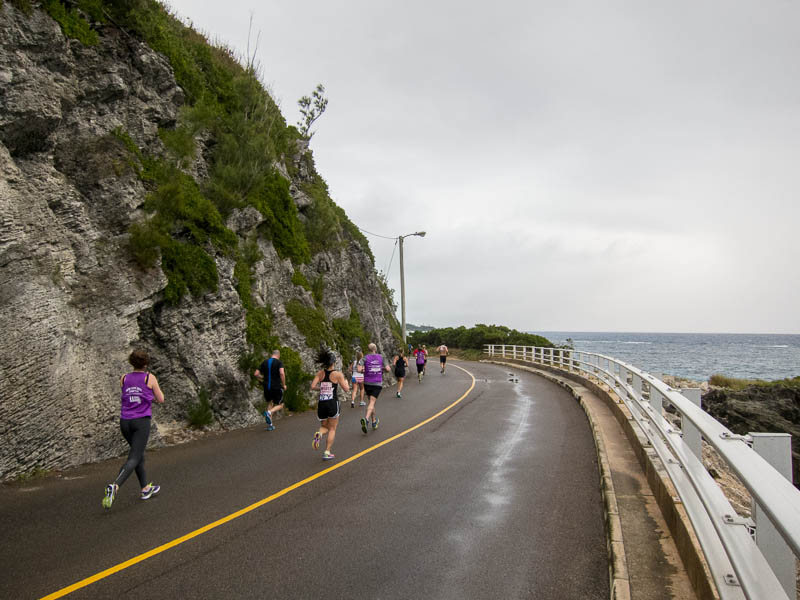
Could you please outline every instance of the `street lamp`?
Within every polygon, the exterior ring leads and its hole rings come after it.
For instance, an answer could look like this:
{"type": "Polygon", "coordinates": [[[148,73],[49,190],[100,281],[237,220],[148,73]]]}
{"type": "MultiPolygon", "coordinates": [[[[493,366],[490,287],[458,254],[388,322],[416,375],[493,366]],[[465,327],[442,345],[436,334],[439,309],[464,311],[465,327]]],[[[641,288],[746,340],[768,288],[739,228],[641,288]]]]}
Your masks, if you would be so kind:
{"type": "Polygon", "coordinates": [[[406,326],[405,303],[404,267],[403,256],[403,246],[404,238],[414,236],[424,237],[427,233],[423,231],[410,234],[398,236],[399,244],[400,278],[401,280],[401,306],[402,328],[402,336],[404,347],[406,343],[406,326]]]}

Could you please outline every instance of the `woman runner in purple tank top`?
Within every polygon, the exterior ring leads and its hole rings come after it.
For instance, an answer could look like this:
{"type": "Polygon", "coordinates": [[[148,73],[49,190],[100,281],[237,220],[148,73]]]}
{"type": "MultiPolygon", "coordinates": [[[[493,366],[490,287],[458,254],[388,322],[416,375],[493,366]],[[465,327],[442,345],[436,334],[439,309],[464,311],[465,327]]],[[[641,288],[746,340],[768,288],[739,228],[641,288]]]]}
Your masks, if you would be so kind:
{"type": "Polygon", "coordinates": [[[130,452],[115,481],[107,486],[105,496],[102,502],[103,508],[110,508],[120,487],[134,470],[141,486],[141,499],[146,500],[159,492],[160,486],[147,481],[144,466],[144,452],[148,441],[150,430],[152,400],[162,404],[165,398],[154,375],[144,370],[149,362],[148,356],[144,351],[134,350],[129,357],[130,364],[134,367],[134,371],[123,375],[120,381],[121,389],[120,429],[123,436],[130,446],[130,452]]]}

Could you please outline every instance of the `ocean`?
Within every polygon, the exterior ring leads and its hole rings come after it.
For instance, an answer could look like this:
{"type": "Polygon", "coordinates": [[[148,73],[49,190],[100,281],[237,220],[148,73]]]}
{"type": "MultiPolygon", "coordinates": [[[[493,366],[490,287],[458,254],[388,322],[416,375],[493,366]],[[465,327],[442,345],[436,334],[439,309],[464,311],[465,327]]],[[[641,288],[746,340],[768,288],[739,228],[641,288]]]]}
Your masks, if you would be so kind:
{"type": "Polygon", "coordinates": [[[705,382],[714,373],[737,378],[775,380],[800,376],[800,335],[776,334],[708,334],[674,333],[551,332],[532,331],[557,345],[565,343],[568,338],[572,340],[575,349],[602,354],[628,362],[654,375],[667,374],[705,382]]]}

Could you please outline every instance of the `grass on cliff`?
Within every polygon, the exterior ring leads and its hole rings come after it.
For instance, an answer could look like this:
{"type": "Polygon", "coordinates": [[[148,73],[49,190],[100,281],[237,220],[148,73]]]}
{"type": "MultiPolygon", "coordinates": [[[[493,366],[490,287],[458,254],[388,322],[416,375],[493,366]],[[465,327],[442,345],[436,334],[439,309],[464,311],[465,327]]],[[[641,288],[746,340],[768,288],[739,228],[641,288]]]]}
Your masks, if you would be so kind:
{"type": "Polygon", "coordinates": [[[208,391],[205,387],[201,387],[198,392],[197,402],[190,405],[187,410],[187,420],[190,426],[198,429],[210,425],[213,421],[213,412],[208,391]]]}
{"type": "Polygon", "coordinates": [[[313,349],[323,346],[328,347],[339,352],[344,366],[352,360],[354,347],[358,346],[365,349],[371,338],[364,328],[357,310],[351,305],[350,316],[345,319],[335,319],[328,321],[324,311],[320,306],[310,307],[298,300],[292,299],[286,305],[286,311],[298,329],[305,338],[308,346],[313,349]]]}
{"type": "Polygon", "coordinates": [[[749,387],[754,386],[765,388],[780,386],[800,389],[800,376],[796,377],[773,381],[769,381],[754,379],[747,379],[735,378],[719,374],[714,374],[709,379],[709,385],[736,390],[742,390],[749,387]]]}

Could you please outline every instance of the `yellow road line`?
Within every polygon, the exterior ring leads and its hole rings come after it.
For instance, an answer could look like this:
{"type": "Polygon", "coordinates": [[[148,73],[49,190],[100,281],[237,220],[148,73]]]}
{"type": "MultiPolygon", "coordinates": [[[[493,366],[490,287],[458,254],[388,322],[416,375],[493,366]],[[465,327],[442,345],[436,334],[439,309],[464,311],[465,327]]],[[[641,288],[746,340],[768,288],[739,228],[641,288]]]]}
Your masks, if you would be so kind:
{"type": "Polygon", "coordinates": [[[314,474],[246,507],[193,531],[132,558],[43,597],[39,600],[50,600],[62,597],[107,577],[181,544],[246,514],[276,499],[358,459],[363,456],[410,433],[434,420],[451,409],[458,404],[475,388],[475,377],[467,370],[457,365],[450,365],[461,370],[471,377],[472,381],[470,386],[464,394],[451,404],[432,416],[412,427],[358,453],[332,466],[314,474]]]}

